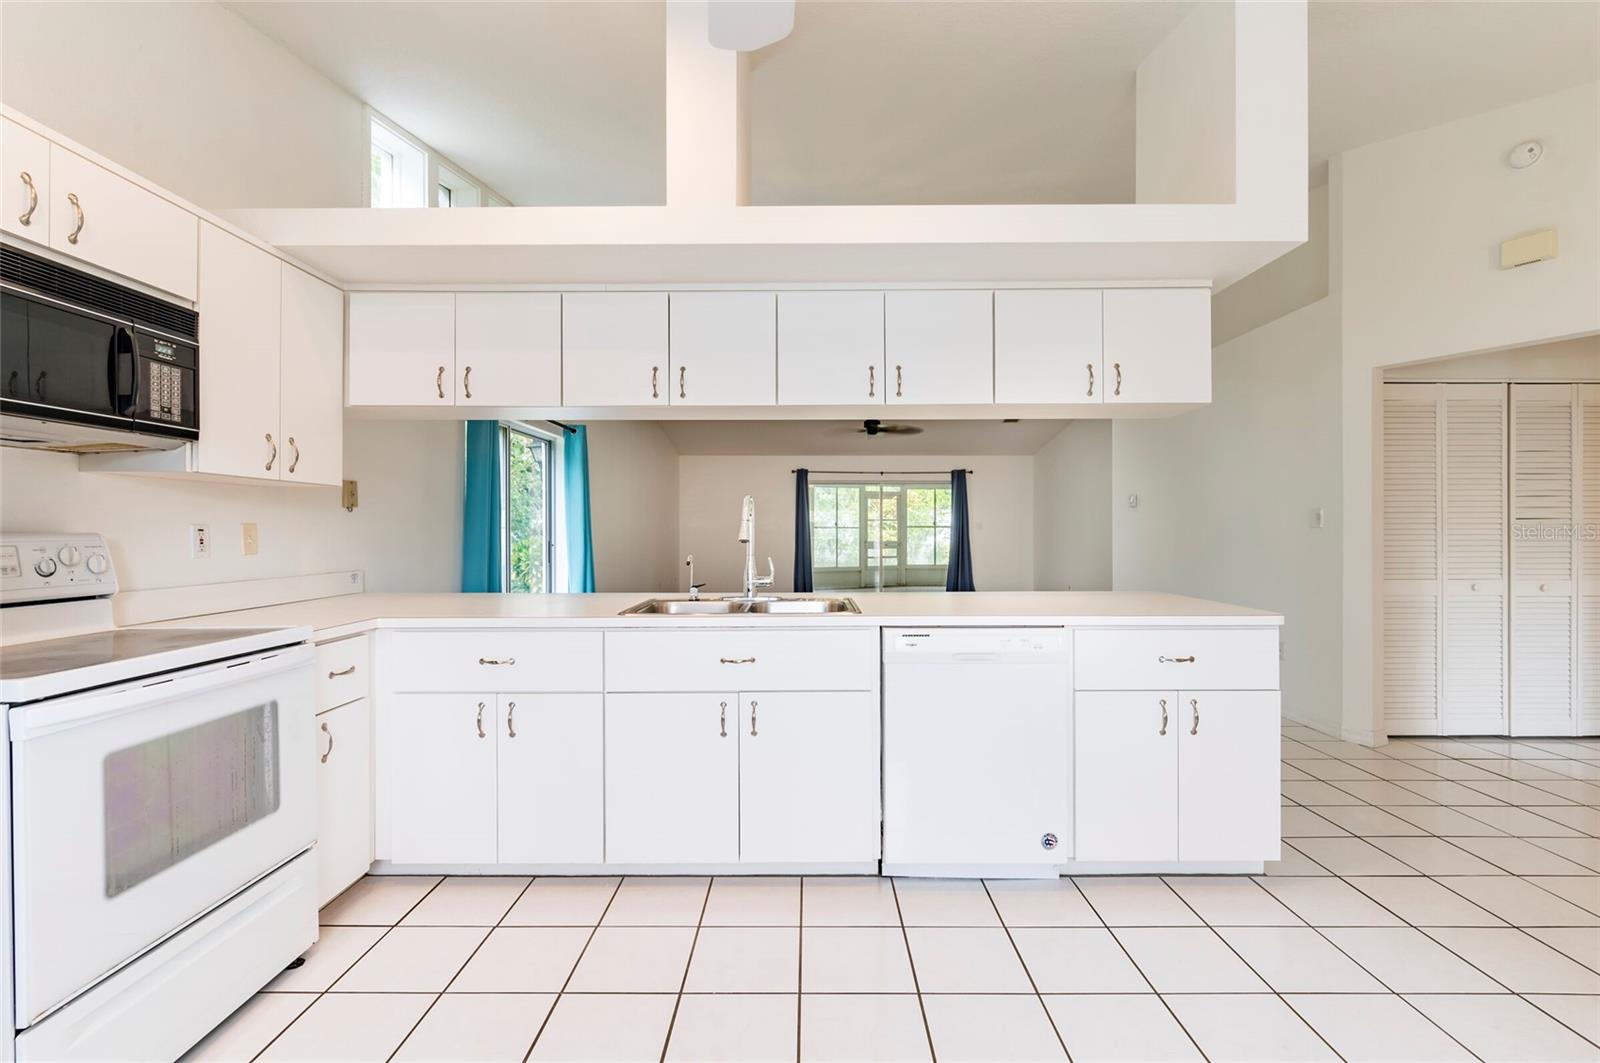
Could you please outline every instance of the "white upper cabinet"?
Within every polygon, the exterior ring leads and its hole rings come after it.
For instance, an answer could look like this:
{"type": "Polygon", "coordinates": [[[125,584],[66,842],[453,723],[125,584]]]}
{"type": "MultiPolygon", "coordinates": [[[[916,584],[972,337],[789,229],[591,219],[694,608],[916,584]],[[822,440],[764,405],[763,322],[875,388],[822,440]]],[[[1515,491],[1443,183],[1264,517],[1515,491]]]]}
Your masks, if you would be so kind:
{"type": "Polygon", "coordinates": [[[667,405],[669,401],[668,296],[666,292],[583,292],[564,295],[563,330],[563,405],[570,407],[667,405]]]}
{"type": "Polygon", "coordinates": [[[50,144],[47,139],[8,120],[0,119],[0,157],[3,161],[4,172],[0,179],[0,230],[45,245],[50,243],[50,198],[49,194],[50,144]]]}
{"type": "Polygon", "coordinates": [[[407,406],[452,405],[455,401],[454,347],[455,341],[455,294],[433,292],[355,292],[349,296],[348,401],[351,406],[407,406]]]}
{"type": "Polygon", "coordinates": [[[342,479],[344,295],[341,291],[289,264],[281,263],[281,302],[280,423],[284,452],[278,465],[282,480],[302,483],[338,485],[342,479]]]}
{"type": "Polygon", "coordinates": [[[986,404],[994,400],[993,319],[993,293],[989,291],[950,290],[946,291],[893,291],[885,293],[885,359],[888,372],[884,385],[888,404],[986,404]]]}
{"type": "Polygon", "coordinates": [[[558,293],[509,292],[462,292],[455,295],[454,381],[456,405],[519,406],[560,406],[561,398],[562,296],[558,293]]]}
{"type": "Polygon", "coordinates": [[[1206,288],[1107,289],[1103,294],[1103,364],[1106,375],[1104,403],[1208,403],[1211,398],[1211,363],[1210,290],[1206,288]]]}
{"type": "Polygon", "coordinates": [[[675,292],[670,295],[670,404],[688,406],[766,406],[776,402],[776,298],[773,292],[675,292]]]}
{"type": "Polygon", "coordinates": [[[49,244],[53,249],[192,301],[197,299],[197,218],[184,209],[56,144],[50,145],[49,244]]]}
{"type": "Polygon", "coordinates": [[[281,462],[288,460],[280,425],[281,264],[278,259],[250,243],[207,223],[200,227],[199,343],[203,358],[199,375],[200,434],[193,461],[196,472],[273,480],[280,479],[281,462]]]}
{"type": "Polygon", "coordinates": [[[998,403],[1069,404],[1099,404],[1102,400],[1105,378],[1102,365],[1102,291],[1091,289],[1042,289],[1034,290],[1003,290],[994,292],[994,400],[998,403]]]}
{"type": "Polygon", "coordinates": [[[834,292],[781,292],[777,297],[778,403],[784,405],[882,405],[885,400],[884,353],[884,293],[876,291],[842,291],[834,292]]]}

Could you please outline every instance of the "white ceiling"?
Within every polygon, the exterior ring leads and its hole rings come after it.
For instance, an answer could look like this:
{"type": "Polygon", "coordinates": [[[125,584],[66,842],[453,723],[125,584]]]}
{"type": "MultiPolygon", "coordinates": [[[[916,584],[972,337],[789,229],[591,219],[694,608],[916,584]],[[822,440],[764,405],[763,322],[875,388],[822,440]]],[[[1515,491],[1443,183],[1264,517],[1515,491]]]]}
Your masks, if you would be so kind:
{"type": "MultiPolygon", "coordinates": [[[[749,105],[753,201],[766,203],[1105,202],[1132,198],[1132,71],[1190,4],[1151,2],[802,2],[791,37],[750,56],[749,105]]],[[[232,0],[227,7],[521,205],[661,203],[663,192],[663,19],[661,3],[372,3],[232,0]]],[[[1313,0],[1310,14],[1311,170],[1339,151],[1544,94],[1600,76],[1600,3],[1533,0],[1399,2],[1395,0],[1313,0]]]]}
{"type": "MultiPolygon", "coordinates": [[[[1070,422],[1059,420],[1032,420],[1009,424],[998,420],[909,422],[925,429],[921,434],[868,436],[860,432],[862,421],[788,421],[671,421],[658,423],[680,454],[701,455],[882,455],[886,457],[929,455],[1033,455],[1070,422]]],[[[894,423],[891,410],[882,415],[884,423],[894,423]]]]}

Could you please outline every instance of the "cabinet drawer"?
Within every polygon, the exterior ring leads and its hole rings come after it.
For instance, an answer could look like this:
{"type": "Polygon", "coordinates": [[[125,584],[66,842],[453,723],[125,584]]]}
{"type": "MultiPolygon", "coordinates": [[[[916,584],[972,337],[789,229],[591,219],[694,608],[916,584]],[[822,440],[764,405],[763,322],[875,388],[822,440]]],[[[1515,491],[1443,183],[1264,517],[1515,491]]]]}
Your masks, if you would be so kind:
{"type": "Polygon", "coordinates": [[[394,633],[387,646],[383,662],[385,688],[395,691],[452,691],[599,692],[602,688],[602,636],[600,632],[479,630],[469,631],[394,633]]]}
{"type": "Polygon", "coordinates": [[[370,674],[370,640],[366,635],[318,644],[315,649],[316,683],[316,711],[319,713],[366,696],[369,690],[370,674]]]}
{"type": "Polygon", "coordinates": [[[872,630],[786,631],[732,629],[712,631],[619,631],[606,633],[606,690],[611,691],[737,691],[870,690],[876,687],[878,668],[877,640],[872,630]]]}
{"type": "Polygon", "coordinates": [[[1276,690],[1279,684],[1277,628],[1220,629],[1174,628],[1137,630],[1076,630],[1074,648],[1074,687],[1079,690],[1160,690],[1195,689],[1276,690]]]}

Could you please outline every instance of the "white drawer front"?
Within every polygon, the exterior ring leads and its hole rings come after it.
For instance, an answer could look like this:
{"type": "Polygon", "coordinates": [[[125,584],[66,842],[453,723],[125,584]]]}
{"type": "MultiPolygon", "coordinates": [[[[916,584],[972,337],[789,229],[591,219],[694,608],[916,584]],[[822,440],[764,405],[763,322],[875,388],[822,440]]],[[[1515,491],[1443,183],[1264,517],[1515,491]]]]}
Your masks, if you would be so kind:
{"type": "Polygon", "coordinates": [[[1279,688],[1277,628],[1214,629],[1198,628],[1129,630],[1076,630],[1074,645],[1074,687],[1079,690],[1170,690],[1183,689],[1274,690],[1279,688]]]}
{"type": "Polygon", "coordinates": [[[602,636],[600,632],[479,630],[439,632],[400,632],[392,635],[382,663],[385,689],[396,691],[454,691],[599,692],[602,688],[602,636]]]}
{"type": "Polygon", "coordinates": [[[366,635],[318,644],[315,649],[316,687],[316,711],[319,713],[367,696],[371,677],[370,660],[370,640],[366,635]]]}
{"type": "Polygon", "coordinates": [[[865,629],[784,631],[728,629],[713,631],[619,631],[606,633],[606,690],[611,691],[646,692],[655,691],[868,690],[876,688],[878,658],[876,633],[865,629]]]}

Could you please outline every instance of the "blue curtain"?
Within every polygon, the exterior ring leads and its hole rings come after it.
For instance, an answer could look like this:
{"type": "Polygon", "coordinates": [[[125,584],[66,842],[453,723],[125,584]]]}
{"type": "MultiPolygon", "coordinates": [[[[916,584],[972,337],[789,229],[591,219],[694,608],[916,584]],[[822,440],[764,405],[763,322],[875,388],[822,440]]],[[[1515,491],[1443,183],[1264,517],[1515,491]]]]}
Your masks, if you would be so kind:
{"type": "Polygon", "coordinates": [[[501,428],[498,420],[466,421],[465,454],[466,458],[463,521],[461,588],[464,592],[503,592],[504,562],[501,540],[503,486],[500,448],[501,428]]]}
{"type": "Polygon", "coordinates": [[[809,513],[809,470],[802,468],[795,471],[796,487],[795,510],[795,536],[793,582],[793,591],[809,593],[814,590],[813,577],[812,540],[809,513]]]}
{"type": "Polygon", "coordinates": [[[592,542],[588,452],[586,426],[578,425],[568,429],[564,442],[564,496],[568,573],[568,591],[574,593],[591,593],[595,591],[595,577],[592,542]]]}
{"type": "Polygon", "coordinates": [[[946,591],[975,591],[970,538],[970,523],[968,505],[967,472],[961,468],[951,472],[951,499],[952,521],[950,556],[947,573],[946,591]]]}

